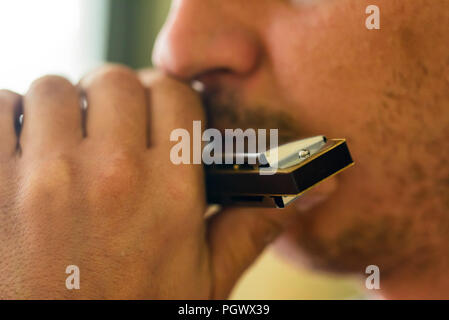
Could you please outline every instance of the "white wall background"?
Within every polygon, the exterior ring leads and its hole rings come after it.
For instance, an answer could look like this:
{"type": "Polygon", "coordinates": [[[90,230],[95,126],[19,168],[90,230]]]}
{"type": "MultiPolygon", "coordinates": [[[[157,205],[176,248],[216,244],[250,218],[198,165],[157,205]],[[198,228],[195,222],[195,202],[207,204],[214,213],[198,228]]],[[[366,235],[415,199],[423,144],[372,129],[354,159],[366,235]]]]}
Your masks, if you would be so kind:
{"type": "Polygon", "coordinates": [[[12,90],[23,94],[34,79],[46,74],[56,74],[65,76],[74,82],[78,81],[81,76],[104,61],[106,44],[107,10],[107,1],[101,0],[0,0],[0,88],[12,90]]]}

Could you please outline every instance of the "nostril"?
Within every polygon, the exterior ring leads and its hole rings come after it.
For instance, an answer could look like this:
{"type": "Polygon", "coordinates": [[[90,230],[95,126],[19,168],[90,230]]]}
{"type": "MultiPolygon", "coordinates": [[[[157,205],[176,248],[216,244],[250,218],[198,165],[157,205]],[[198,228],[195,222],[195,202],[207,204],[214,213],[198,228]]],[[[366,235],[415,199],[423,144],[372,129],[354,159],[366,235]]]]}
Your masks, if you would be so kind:
{"type": "Polygon", "coordinates": [[[204,81],[207,87],[207,82],[216,80],[219,76],[225,76],[230,74],[238,76],[247,75],[253,72],[260,64],[263,48],[260,41],[258,33],[246,24],[241,23],[238,19],[223,12],[214,10],[217,6],[212,6],[209,1],[194,0],[190,1],[179,1],[177,6],[173,7],[169,18],[159,35],[153,53],[153,63],[167,74],[179,80],[191,83],[194,80],[204,81]],[[198,20],[198,13],[200,9],[208,13],[207,17],[198,20]]]}
{"type": "Polygon", "coordinates": [[[243,27],[237,30],[234,28],[230,29],[214,27],[210,28],[208,32],[198,32],[198,26],[184,25],[188,23],[179,18],[175,23],[170,23],[164,27],[156,42],[153,54],[153,63],[167,74],[182,81],[191,81],[198,78],[214,78],[216,74],[223,75],[229,74],[244,75],[253,72],[260,61],[261,47],[257,37],[243,27]]]}

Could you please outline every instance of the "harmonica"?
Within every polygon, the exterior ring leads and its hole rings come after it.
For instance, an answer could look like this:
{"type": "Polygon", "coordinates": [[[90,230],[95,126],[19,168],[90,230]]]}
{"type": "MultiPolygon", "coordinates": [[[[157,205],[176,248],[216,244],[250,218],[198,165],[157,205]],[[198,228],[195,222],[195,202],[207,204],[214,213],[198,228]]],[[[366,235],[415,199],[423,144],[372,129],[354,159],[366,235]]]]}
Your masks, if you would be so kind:
{"type": "Polygon", "coordinates": [[[323,181],[341,172],[354,164],[345,139],[328,139],[324,136],[317,136],[288,143],[262,153],[250,154],[244,154],[245,162],[241,164],[214,164],[205,166],[206,174],[207,199],[209,204],[216,204],[225,206],[263,207],[284,208],[296,200],[304,193],[323,181]]]}

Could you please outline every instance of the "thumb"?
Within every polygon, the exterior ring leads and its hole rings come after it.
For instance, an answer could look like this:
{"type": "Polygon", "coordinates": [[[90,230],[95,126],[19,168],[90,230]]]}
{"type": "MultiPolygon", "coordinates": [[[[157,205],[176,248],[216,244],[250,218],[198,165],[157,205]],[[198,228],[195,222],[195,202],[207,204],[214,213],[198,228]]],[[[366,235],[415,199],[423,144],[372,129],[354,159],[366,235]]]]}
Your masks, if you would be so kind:
{"type": "Polygon", "coordinates": [[[208,240],[210,249],[212,273],[214,286],[212,296],[215,300],[227,298],[236,282],[245,270],[249,267],[265,248],[269,244],[275,240],[286,229],[295,223],[296,217],[312,209],[327,199],[336,189],[336,181],[332,178],[321,184],[312,191],[307,192],[291,206],[283,210],[259,208],[229,208],[210,218],[208,222],[208,240]]]}
{"type": "Polygon", "coordinates": [[[211,255],[212,273],[214,286],[212,296],[215,299],[224,299],[228,297],[234,285],[242,274],[254,261],[259,256],[266,246],[276,239],[283,231],[296,214],[295,212],[286,212],[284,209],[281,213],[276,209],[257,209],[240,208],[236,209],[227,209],[209,219],[208,238],[211,255]]]}

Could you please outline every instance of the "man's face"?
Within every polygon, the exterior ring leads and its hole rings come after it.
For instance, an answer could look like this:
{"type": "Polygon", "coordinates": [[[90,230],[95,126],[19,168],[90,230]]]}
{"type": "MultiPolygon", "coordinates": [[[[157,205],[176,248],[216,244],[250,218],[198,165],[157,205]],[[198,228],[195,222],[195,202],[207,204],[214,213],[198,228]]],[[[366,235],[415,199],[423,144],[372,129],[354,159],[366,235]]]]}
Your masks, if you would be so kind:
{"type": "Polygon", "coordinates": [[[449,173],[448,168],[449,104],[449,52],[448,48],[449,0],[235,0],[175,0],[166,25],[159,38],[154,56],[156,64],[170,74],[187,81],[198,80],[204,83],[210,126],[222,128],[279,128],[281,140],[324,134],[330,138],[346,138],[356,165],[338,177],[338,189],[326,203],[301,217],[290,233],[290,240],[306,251],[315,265],[336,270],[364,272],[366,265],[375,264],[387,275],[406,263],[412,272],[441,262],[440,250],[447,249],[449,224],[449,173]],[[365,27],[366,7],[374,4],[380,7],[381,30],[369,30],[365,27]]]}

